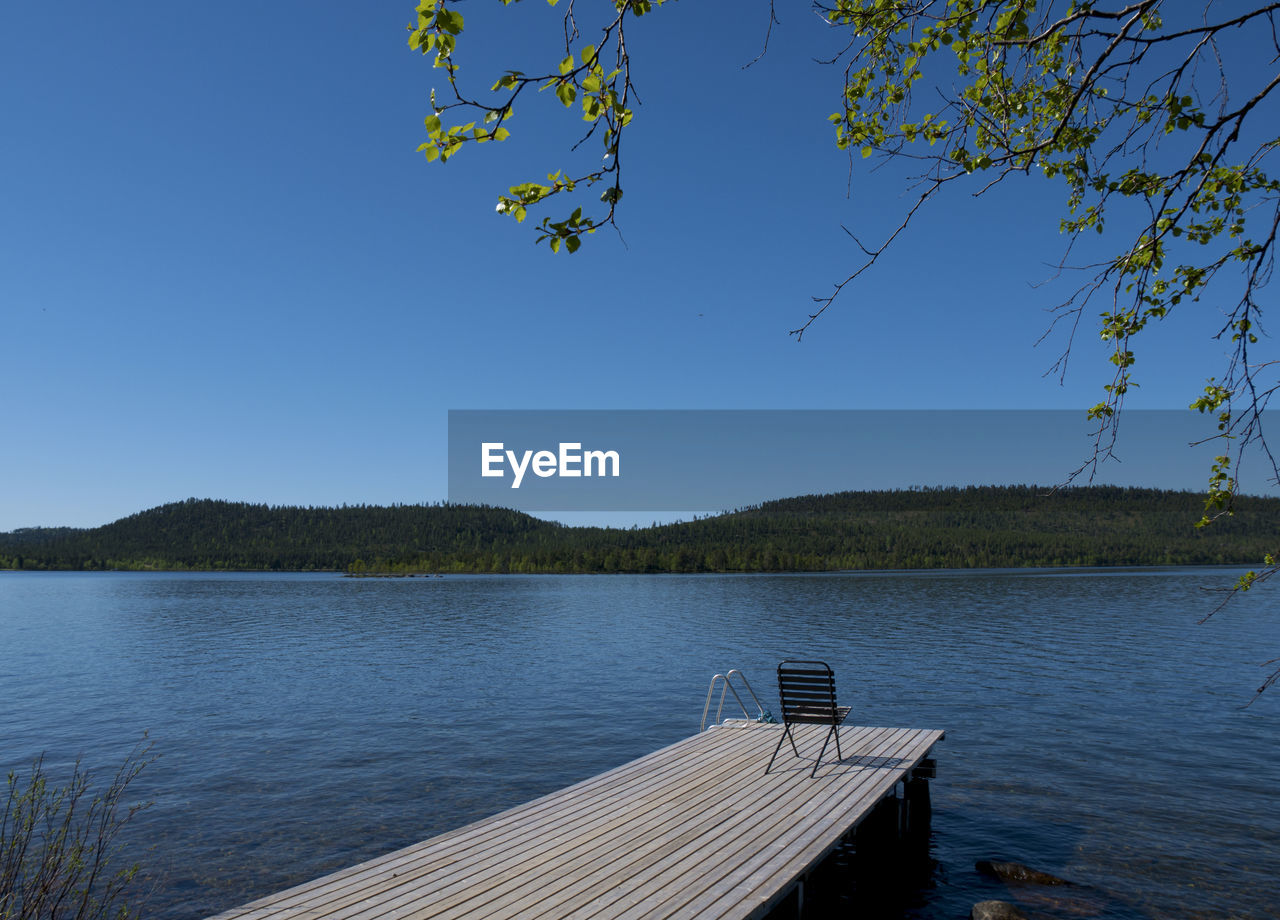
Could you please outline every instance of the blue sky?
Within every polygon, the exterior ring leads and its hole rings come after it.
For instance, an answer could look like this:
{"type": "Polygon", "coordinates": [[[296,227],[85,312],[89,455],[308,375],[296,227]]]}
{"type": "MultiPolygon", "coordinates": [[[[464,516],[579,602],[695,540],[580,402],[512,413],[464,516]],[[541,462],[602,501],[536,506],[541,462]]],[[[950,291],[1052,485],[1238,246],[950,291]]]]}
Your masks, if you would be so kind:
{"type": "MultiPolygon", "coordinates": [[[[4,190],[0,221],[0,385],[5,404],[0,449],[0,530],[36,525],[91,526],[189,495],[281,504],[424,502],[446,498],[448,409],[1080,409],[1097,401],[1111,368],[1092,328],[1080,333],[1066,384],[1045,375],[1063,341],[1034,346],[1048,325],[1054,291],[1035,288],[1061,254],[1060,188],[1034,182],[940,200],[895,250],[798,344],[786,334],[858,257],[841,224],[873,236],[894,223],[909,198],[899,175],[848,159],[835,149],[826,116],[837,108],[840,71],[811,61],[833,39],[810,12],[782,8],[766,57],[744,72],[764,41],[766,4],[670,4],[629,35],[641,101],[626,150],[622,235],[598,233],[573,257],[534,246],[532,231],[494,213],[500,191],[571,163],[566,150],[583,124],[548,97],[517,112],[510,141],[467,150],[442,167],[418,155],[430,89],[445,82],[405,41],[413,2],[278,2],[198,11],[155,2],[122,3],[102,12],[26,3],[5,9],[0,74],[4,190]]],[[[557,60],[558,13],[532,0],[515,9],[469,1],[460,61],[485,88],[504,67],[541,71],[557,60]]],[[[1220,362],[1209,308],[1148,333],[1133,408],[1183,408],[1220,362]]]]}

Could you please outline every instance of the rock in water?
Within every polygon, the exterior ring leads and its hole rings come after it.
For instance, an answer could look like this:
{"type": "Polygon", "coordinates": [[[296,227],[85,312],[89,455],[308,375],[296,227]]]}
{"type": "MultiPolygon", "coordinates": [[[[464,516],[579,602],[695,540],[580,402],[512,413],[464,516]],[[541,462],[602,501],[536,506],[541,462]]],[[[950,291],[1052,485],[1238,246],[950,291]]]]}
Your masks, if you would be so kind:
{"type": "Polygon", "coordinates": [[[971,911],[971,920],[1025,920],[1025,915],[1013,905],[1007,902],[996,900],[987,900],[975,904],[971,911]]]}
{"type": "Polygon", "coordinates": [[[976,871],[1001,879],[1002,881],[1055,886],[1071,885],[1072,883],[1047,873],[1042,872],[1017,863],[981,860],[975,864],[976,871]]]}

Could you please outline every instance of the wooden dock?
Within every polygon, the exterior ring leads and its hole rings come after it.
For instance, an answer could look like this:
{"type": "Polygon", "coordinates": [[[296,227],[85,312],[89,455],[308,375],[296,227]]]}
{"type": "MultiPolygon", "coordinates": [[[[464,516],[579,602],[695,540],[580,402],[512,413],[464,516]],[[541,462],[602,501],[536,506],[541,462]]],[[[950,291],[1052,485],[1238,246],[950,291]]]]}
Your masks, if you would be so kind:
{"type": "Polygon", "coordinates": [[[770,774],[763,772],[783,727],[751,723],[731,723],[697,735],[602,774],[478,822],[219,915],[215,920],[438,920],[449,918],[542,920],[632,918],[760,918],[789,895],[870,811],[917,771],[943,735],[942,731],[847,726],[841,730],[842,761],[830,745],[815,778],[809,776],[826,728],[798,725],[801,759],[785,744],[770,774]]]}

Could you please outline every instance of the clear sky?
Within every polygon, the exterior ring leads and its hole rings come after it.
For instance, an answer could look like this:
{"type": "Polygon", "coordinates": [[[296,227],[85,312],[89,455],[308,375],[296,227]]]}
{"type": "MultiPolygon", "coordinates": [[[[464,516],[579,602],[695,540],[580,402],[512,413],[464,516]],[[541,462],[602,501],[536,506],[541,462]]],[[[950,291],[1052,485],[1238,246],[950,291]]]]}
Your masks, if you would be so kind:
{"type": "MultiPolygon", "coordinates": [[[[811,59],[838,46],[808,9],[783,3],[767,56],[744,72],[765,40],[766,3],[676,3],[643,20],[629,37],[641,102],[628,142],[621,232],[597,234],[573,257],[534,246],[532,230],[494,212],[498,193],[572,162],[565,150],[584,124],[548,96],[516,113],[509,142],[468,149],[443,167],[418,154],[431,87],[444,88],[441,72],[405,45],[411,0],[236,2],[201,8],[141,0],[102,8],[13,3],[4,9],[0,57],[0,395],[0,530],[37,525],[94,526],[160,503],[196,496],[281,504],[414,503],[446,498],[447,409],[1080,409],[1097,401],[1111,369],[1091,327],[1080,333],[1066,383],[1045,374],[1065,340],[1035,345],[1048,326],[1055,291],[1037,287],[1061,255],[1061,189],[1033,181],[939,201],[892,253],[797,344],[787,333],[858,257],[841,224],[875,238],[911,199],[899,176],[837,152],[826,116],[837,109],[841,72],[811,59]]],[[[507,66],[534,72],[555,65],[560,14],[531,0],[515,10],[472,0],[459,60],[484,88],[507,66]]],[[[1148,333],[1131,407],[1183,408],[1220,364],[1214,310],[1206,307],[1148,333]]]]}

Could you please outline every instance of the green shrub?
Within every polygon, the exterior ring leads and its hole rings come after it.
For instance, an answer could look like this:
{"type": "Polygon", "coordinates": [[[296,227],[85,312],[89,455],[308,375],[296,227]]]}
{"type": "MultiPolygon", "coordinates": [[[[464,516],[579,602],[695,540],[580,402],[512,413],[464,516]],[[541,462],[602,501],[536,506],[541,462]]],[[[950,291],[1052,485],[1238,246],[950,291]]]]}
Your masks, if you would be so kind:
{"type": "Polygon", "coordinates": [[[121,829],[150,803],[124,804],[125,791],[143,768],[156,759],[145,737],[132,751],[105,790],[93,790],[93,777],[77,759],[70,779],[64,786],[51,785],[42,754],[33,763],[27,780],[12,770],[8,775],[7,796],[0,822],[0,920],[82,920],[135,917],[140,915],[125,903],[139,869],[138,865],[118,866],[121,829]]]}

